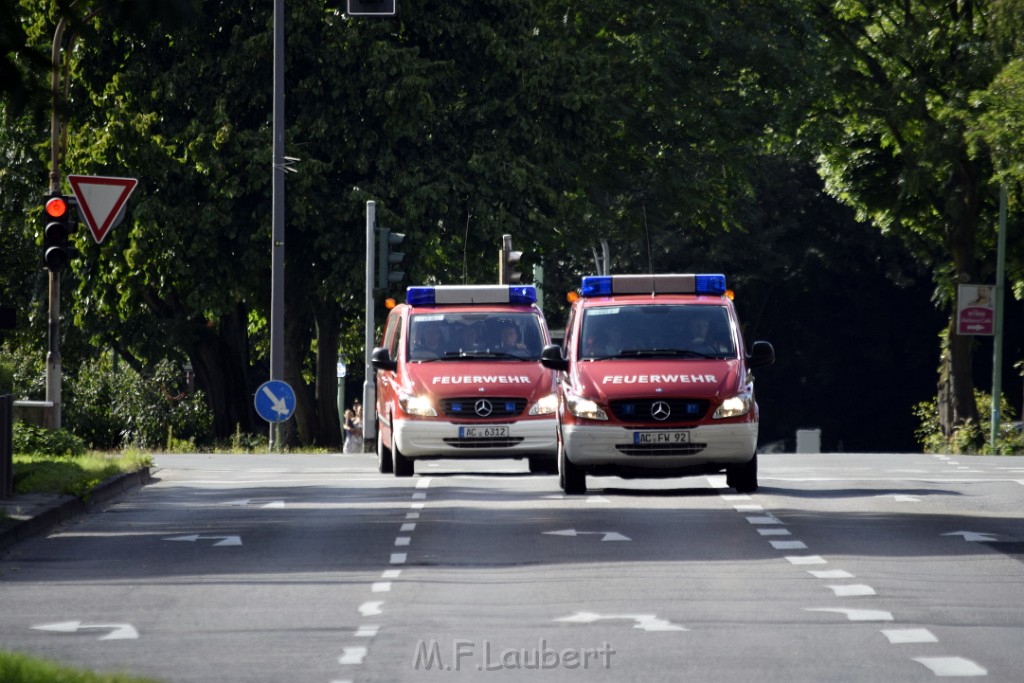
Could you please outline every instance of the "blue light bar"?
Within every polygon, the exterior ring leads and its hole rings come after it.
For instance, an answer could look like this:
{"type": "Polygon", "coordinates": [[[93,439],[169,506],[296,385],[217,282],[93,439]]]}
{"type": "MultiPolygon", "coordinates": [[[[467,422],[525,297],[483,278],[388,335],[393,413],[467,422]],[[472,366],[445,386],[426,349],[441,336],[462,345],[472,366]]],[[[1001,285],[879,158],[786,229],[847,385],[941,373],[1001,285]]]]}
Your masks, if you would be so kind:
{"type": "Polygon", "coordinates": [[[608,296],[612,295],[612,278],[609,276],[587,276],[582,279],[581,294],[585,297],[608,296]]]}
{"type": "Polygon", "coordinates": [[[519,286],[509,286],[509,303],[516,305],[530,305],[536,303],[537,299],[536,290],[534,286],[530,285],[523,285],[519,286]]]}
{"type": "Polygon", "coordinates": [[[677,294],[722,295],[726,292],[726,280],[723,274],[662,274],[652,275],[587,276],[582,279],[581,293],[583,297],[595,297],[632,294],[677,294]]]}
{"type": "Polygon", "coordinates": [[[724,274],[700,274],[695,276],[695,288],[697,294],[720,295],[726,293],[726,279],[724,274]]]}
{"type": "Polygon", "coordinates": [[[407,287],[406,304],[417,306],[454,305],[485,305],[489,304],[530,305],[535,304],[537,300],[536,288],[531,285],[455,285],[451,286],[419,286],[407,287]]]}
{"type": "Polygon", "coordinates": [[[433,287],[408,287],[406,294],[406,303],[412,305],[417,306],[434,305],[435,301],[435,291],[433,287]]]}

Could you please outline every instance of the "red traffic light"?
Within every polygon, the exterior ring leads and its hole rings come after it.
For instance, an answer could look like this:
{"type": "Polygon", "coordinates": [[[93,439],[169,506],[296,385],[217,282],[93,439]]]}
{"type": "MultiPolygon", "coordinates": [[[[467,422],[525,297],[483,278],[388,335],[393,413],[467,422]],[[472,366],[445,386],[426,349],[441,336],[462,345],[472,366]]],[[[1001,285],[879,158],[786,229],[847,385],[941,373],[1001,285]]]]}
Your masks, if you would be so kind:
{"type": "Polygon", "coordinates": [[[55,196],[47,200],[45,206],[45,211],[50,217],[59,218],[66,216],[67,212],[67,204],[63,197],[59,196],[55,196]]]}

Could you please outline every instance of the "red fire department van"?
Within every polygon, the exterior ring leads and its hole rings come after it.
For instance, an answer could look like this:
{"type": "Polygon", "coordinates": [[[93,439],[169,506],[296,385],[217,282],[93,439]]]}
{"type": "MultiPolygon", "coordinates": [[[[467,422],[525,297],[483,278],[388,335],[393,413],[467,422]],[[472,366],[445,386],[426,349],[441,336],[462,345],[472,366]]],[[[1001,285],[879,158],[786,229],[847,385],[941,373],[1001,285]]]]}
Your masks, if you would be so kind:
{"type": "Polygon", "coordinates": [[[557,404],[554,373],[540,363],[541,351],[551,340],[533,285],[475,285],[471,286],[424,286],[407,288],[406,303],[395,306],[388,316],[380,346],[372,351],[371,362],[376,371],[377,454],[380,471],[403,477],[413,475],[415,460],[445,458],[528,458],[531,472],[552,473],[556,472],[554,415],[557,404]]]}
{"type": "Polygon", "coordinates": [[[583,277],[581,293],[572,304],[563,350],[551,344],[542,351],[542,364],[558,372],[557,448],[559,483],[565,493],[586,493],[586,474],[630,477],[668,477],[725,472],[728,485],[741,492],[754,492],[758,487],[756,450],[759,418],[751,370],[774,363],[774,349],[768,342],[756,341],[747,353],[724,274],[674,274],[597,276],[583,277]]]}

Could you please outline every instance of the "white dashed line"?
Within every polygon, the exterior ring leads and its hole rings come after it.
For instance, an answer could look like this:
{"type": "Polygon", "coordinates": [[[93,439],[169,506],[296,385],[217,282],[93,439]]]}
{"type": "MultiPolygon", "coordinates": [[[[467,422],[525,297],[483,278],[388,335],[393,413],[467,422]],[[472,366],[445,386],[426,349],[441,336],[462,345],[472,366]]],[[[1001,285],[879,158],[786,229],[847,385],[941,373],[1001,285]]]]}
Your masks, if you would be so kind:
{"type": "Polygon", "coordinates": [[[913,659],[931,670],[936,676],[945,677],[987,676],[987,670],[971,660],[960,657],[919,657],[913,659]]]}
{"type": "Polygon", "coordinates": [[[834,613],[844,615],[850,621],[894,621],[893,613],[883,610],[855,609],[845,608],[805,608],[805,611],[834,613]]]}
{"type": "Polygon", "coordinates": [[[845,584],[843,585],[828,585],[827,587],[832,590],[837,597],[849,597],[872,596],[876,595],[876,591],[872,587],[862,584],[845,584]]]}
{"type": "Polygon", "coordinates": [[[907,644],[930,643],[937,643],[938,639],[927,628],[913,628],[909,629],[884,629],[880,631],[887,638],[891,644],[907,644]]]}

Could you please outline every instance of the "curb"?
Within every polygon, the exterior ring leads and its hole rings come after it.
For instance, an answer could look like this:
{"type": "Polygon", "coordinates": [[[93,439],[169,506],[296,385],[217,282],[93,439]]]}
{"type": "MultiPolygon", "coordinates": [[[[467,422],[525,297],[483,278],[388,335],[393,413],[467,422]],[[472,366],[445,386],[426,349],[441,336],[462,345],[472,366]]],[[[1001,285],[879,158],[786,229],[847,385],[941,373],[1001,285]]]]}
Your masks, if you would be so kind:
{"type": "Polygon", "coordinates": [[[148,484],[151,480],[150,468],[144,468],[137,471],[114,476],[100,483],[89,492],[87,501],[71,495],[62,496],[30,518],[16,522],[0,530],[0,552],[21,541],[47,532],[58,525],[109,501],[127,491],[148,484]]]}

